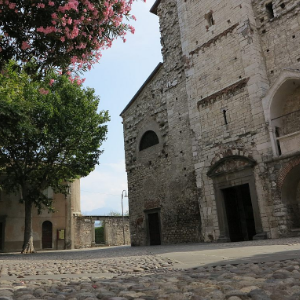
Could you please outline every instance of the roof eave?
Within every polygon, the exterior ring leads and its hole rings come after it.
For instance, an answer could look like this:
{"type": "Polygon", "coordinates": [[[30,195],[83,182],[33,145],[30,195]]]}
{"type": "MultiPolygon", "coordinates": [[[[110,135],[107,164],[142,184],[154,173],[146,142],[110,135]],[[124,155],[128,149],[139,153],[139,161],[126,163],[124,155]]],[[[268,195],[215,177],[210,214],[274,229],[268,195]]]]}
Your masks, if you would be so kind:
{"type": "Polygon", "coordinates": [[[154,70],[146,80],[139,90],[137,92],[124,109],[121,113],[120,116],[123,117],[123,115],[125,112],[133,103],[138,97],[146,86],[149,83],[159,70],[163,64],[161,61],[156,67],[154,70]]]}
{"type": "Polygon", "coordinates": [[[152,7],[151,6],[150,12],[156,15],[157,15],[157,9],[161,1],[162,0],[156,0],[152,7]]]}

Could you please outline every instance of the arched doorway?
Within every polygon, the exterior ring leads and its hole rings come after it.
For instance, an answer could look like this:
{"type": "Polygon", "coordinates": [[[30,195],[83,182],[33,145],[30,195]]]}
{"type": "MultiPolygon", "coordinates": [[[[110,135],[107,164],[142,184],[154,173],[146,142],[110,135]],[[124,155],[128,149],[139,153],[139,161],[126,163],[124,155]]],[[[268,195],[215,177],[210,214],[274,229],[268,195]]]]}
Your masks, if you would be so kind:
{"type": "Polygon", "coordinates": [[[52,223],[49,221],[44,221],[42,225],[42,248],[44,249],[48,248],[52,248],[52,223]]]}
{"type": "Polygon", "coordinates": [[[210,169],[207,174],[213,181],[215,192],[215,196],[220,234],[218,240],[221,242],[233,242],[260,239],[265,239],[267,234],[263,231],[261,219],[253,169],[257,163],[252,158],[236,155],[233,155],[224,157],[215,163],[210,169]]]}
{"type": "Polygon", "coordinates": [[[282,201],[286,206],[287,210],[287,215],[289,227],[291,229],[300,229],[300,217],[299,219],[300,213],[300,164],[292,169],[287,175],[283,183],[281,191],[282,201]]]}

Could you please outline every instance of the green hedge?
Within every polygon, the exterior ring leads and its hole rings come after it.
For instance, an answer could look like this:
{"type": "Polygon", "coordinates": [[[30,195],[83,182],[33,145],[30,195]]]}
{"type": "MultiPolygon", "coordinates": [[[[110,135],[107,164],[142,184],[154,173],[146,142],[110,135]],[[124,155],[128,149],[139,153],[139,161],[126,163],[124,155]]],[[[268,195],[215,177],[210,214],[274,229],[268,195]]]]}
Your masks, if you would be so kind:
{"type": "Polygon", "coordinates": [[[96,244],[100,244],[105,243],[104,234],[104,227],[96,227],[95,230],[95,242],[96,244]]]}

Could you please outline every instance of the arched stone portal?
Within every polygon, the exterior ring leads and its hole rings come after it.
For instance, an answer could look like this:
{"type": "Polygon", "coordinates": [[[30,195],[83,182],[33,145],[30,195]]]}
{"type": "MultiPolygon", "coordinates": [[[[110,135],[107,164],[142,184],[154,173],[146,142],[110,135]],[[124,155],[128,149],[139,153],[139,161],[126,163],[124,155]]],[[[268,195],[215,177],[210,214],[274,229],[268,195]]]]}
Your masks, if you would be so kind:
{"type": "Polygon", "coordinates": [[[42,225],[42,248],[44,249],[48,248],[52,248],[52,223],[49,221],[44,221],[42,225]]]}
{"type": "Polygon", "coordinates": [[[299,123],[300,115],[300,72],[297,70],[285,70],[279,77],[273,85],[266,96],[263,100],[264,111],[266,120],[268,122],[272,146],[274,155],[277,156],[289,154],[295,152],[300,151],[300,121],[299,123]]]}
{"type": "Polygon", "coordinates": [[[224,242],[233,242],[267,238],[263,232],[254,178],[253,169],[256,163],[253,159],[237,155],[222,158],[212,166],[207,175],[213,179],[214,185],[219,227],[220,233],[219,241],[224,242]]]}

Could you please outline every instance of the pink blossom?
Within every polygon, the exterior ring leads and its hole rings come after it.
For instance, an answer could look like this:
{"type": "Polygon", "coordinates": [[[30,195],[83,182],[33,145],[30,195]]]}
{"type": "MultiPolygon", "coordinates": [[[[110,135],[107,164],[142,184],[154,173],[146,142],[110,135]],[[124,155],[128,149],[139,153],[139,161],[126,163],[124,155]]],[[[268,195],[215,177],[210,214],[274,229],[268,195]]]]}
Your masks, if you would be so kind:
{"type": "MultiPolygon", "coordinates": [[[[111,26],[116,28],[117,35],[125,41],[126,30],[133,34],[135,30],[133,26],[129,25],[123,21],[124,17],[130,17],[130,12],[132,3],[137,0],[67,0],[56,2],[52,0],[25,1],[26,10],[18,10],[17,6],[19,2],[13,3],[17,0],[0,0],[0,19],[11,14],[15,14],[16,19],[24,20],[24,16],[33,18],[34,12],[38,7],[36,18],[43,18],[43,26],[37,27],[25,28],[22,34],[22,38],[27,41],[18,40],[2,30],[5,37],[5,42],[9,45],[15,42],[20,45],[20,51],[26,52],[37,40],[41,40],[41,35],[45,34],[45,43],[47,43],[47,35],[50,35],[54,42],[45,53],[39,53],[38,60],[47,62],[48,57],[56,54],[61,46],[64,56],[67,52],[73,64],[69,67],[72,72],[80,70],[80,68],[86,68],[90,69],[93,64],[99,61],[102,51],[110,47],[114,38],[107,36],[107,28],[111,26]],[[65,43],[64,45],[54,43],[58,42],[65,43]],[[114,8],[118,6],[117,10],[114,8]]],[[[131,20],[136,20],[135,16],[131,16],[131,20]]],[[[79,83],[81,79],[72,79],[79,83]]]]}
{"type": "Polygon", "coordinates": [[[9,3],[9,8],[11,9],[15,9],[16,5],[16,3],[9,3]]]}
{"type": "Polygon", "coordinates": [[[25,50],[31,47],[26,41],[23,41],[21,47],[22,50],[25,50]]]}
{"type": "Polygon", "coordinates": [[[40,88],[39,90],[40,94],[45,95],[46,95],[50,92],[49,91],[43,88],[40,88]]]}
{"type": "Polygon", "coordinates": [[[134,34],[135,32],[135,28],[133,26],[129,25],[128,27],[129,27],[131,33],[134,34]]]}
{"type": "Polygon", "coordinates": [[[52,86],[55,80],[54,79],[50,79],[49,85],[52,86]]]}
{"type": "Polygon", "coordinates": [[[49,34],[50,33],[55,32],[58,30],[53,26],[47,26],[46,28],[42,27],[37,28],[37,32],[41,32],[45,34],[49,34]]]}

